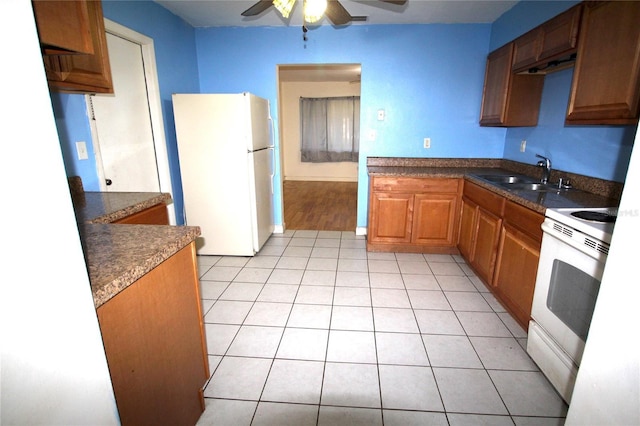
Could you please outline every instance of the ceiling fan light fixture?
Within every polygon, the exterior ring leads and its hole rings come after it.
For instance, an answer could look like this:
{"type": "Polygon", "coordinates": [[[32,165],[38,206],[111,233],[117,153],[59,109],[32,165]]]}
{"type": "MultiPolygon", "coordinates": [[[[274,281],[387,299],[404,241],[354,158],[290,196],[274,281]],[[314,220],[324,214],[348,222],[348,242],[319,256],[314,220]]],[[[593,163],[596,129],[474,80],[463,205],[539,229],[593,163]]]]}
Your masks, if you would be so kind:
{"type": "Polygon", "coordinates": [[[289,16],[293,8],[295,1],[296,0],[273,0],[273,5],[280,13],[283,17],[283,18],[287,19],[289,16]]]}
{"type": "Polygon", "coordinates": [[[327,0],[304,0],[304,20],[310,23],[314,23],[320,20],[324,14],[326,10],[327,6],[327,0]]]}

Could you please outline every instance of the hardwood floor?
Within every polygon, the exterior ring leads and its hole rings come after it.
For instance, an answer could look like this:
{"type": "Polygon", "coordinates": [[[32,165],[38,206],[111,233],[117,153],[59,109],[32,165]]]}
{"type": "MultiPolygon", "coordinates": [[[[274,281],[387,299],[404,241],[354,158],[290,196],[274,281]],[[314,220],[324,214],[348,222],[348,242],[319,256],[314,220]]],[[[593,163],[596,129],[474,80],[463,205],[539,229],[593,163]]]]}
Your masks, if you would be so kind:
{"type": "Polygon", "coordinates": [[[357,205],[357,182],[300,181],[284,181],[284,218],[286,229],[299,230],[321,230],[354,231],[356,227],[357,205]]]}

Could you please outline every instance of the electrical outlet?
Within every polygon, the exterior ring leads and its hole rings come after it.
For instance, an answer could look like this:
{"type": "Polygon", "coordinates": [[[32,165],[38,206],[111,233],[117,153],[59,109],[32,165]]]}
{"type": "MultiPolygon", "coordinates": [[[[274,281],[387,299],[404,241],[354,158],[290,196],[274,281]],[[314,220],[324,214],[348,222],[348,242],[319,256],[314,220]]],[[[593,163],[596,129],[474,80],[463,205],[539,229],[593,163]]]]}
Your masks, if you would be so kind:
{"type": "Polygon", "coordinates": [[[78,160],[87,160],[88,158],[88,150],[87,152],[86,142],[82,141],[78,141],[77,143],[76,141],[76,147],[78,158],[78,160]]]}
{"type": "Polygon", "coordinates": [[[520,152],[523,152],[523,154],[526,150],[526,145],[527,141],[526,140],[522,140],[521,143],[520,148],[520,152]]]}
{"type": "Polygon", "coordinates": [[[376,130],[372,130],[374,129],[370,130],[369,129],[368,137],[369,141],[375,141],[377,136],[377,134],[376,130]]]}
{"type": "Polygon", "coordinates": [[[430,138],[424,138],[423,143],[424,148],[426,149],[430,149],[431,145],[431,141],[430,138]]]}

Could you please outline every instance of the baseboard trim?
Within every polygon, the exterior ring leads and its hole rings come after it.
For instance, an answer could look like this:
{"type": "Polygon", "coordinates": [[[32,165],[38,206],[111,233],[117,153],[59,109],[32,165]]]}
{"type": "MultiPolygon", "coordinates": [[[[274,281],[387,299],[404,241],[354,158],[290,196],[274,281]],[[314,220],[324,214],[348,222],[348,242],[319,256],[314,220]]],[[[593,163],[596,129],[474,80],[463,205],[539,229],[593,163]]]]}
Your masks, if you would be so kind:
{"type": "Polygon", "coordinates": [[[276,234],[283,234],[284,232],[284,226],[282,225],[275,225],[274,228],[273,233],[276,234]]]}
{"type": "Polygon", "coordinates": [[[355,234],[359,236],[363,236],[367,235],[367,227],[356,227],[356,229],[355,234]]]}

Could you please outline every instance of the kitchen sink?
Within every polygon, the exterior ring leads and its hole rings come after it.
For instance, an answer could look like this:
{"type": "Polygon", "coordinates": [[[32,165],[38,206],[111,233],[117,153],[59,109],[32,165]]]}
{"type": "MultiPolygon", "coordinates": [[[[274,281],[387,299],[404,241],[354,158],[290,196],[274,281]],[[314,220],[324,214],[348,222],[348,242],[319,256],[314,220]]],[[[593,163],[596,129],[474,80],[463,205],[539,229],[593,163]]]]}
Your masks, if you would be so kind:
{"type": "Polygon", "coordinates": [[[515,175],[477,175],[477,177],[510,191],[522,191],[545,192],[550,192],[565,191],[569,189],[565,188],[559,188],[558,185],[542,183],[536,179],[525,175],[513,174],[515,175]]]}
{"type": "Polygon", "coordinates": [[[502,184],[516,184],[531,183],[535,183],[536,181],[535,179],[527,176],[521,175],[479,175],[478,177],[493,183],[502,184]]]}
{"type": "Polygon", "coordinates": [[[509,189],[516,190],[542,191],[555,191],[562,190],[557,185],[553,185],[540,183],[516,183],[508,186],[509,189]]]}

